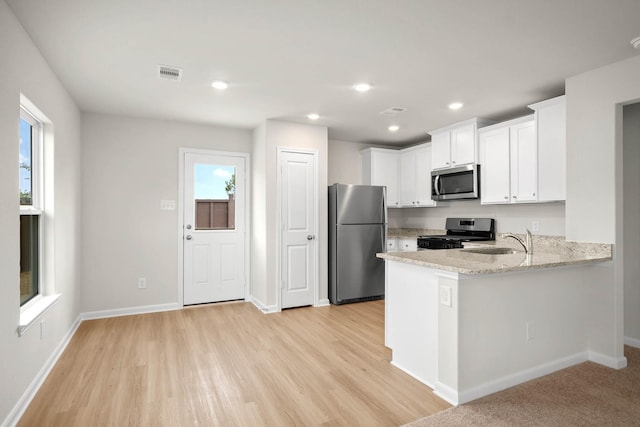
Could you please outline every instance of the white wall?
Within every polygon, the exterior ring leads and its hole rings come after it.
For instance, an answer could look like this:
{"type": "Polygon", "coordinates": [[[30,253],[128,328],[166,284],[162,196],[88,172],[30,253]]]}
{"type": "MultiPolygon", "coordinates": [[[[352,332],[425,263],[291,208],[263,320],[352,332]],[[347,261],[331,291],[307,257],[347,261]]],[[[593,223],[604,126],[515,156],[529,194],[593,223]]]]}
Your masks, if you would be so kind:
{"type": "Polygon", "coordinates": [[[278,263],[277,196],[277,147],[318,150],[318,173],[319,209],[317,241],[319,254],[319,299],[325,301],[328,297],[328,239],[327,196],[328,132],[327,127],[296,124],[272,120],[268,120],[254,131],[252,148],[253,166],[256,171],[253,181],[252,209],[256,209],[252,221],[255,227],[252,231],[252,258],[257,257],[252,262],[252,296],[257,299],[258,304],[270,311],[275,310],[278,304],[277,267],[278,263]],[[263,176],[264,180],[257,182],[256,176],[263,176]],[[265,248],[264,252],[258,253],[261,247],[265,248]]]}
{"type": "Polygon", "coordinates": [[[80,170],[80,112],[73,101],[5,3],[0,0],[0,56],[2,60],[2,77],[0,81],[0,176],[0,411],[0,425],[8,417],[31,383],[68,332],[72,329],[79,314],[80,290],[80,189],[81,185],[80,170]],[[63,294],[56,303],[43,317],[45,324],[45,338],[40,338],[40,329],[37,324],[20,337],[16,333],[20,310],[19,274],[19,256],[18,145],[19,137],[18,132],[20,97],[21,92],[53,122],[54,134],[54,205],[55,213],[54,247],[55,291],[63,294]]]}
{"type": "Polygon", "coordinates": [[[638,259],[640,252],[640,102],[624,107],[623,116],[623,161],[624,181],[623,185],[624,199],[624,230],[625,234],[624,245],[624,332],[625,340],[635,346],[640,346],[640,263],[638,259]]]}
{"type": "Polygon", "coordinates": [[[371,146],[371,144],[353,142],[337,140],[329,140],[328,147],[328,184],[331,185],[335,183],[346,184],[362,184],[362,164],[360,155],[360,151],[371,146]]]}
{"type": "Polygon", "coordinates": [[[623,177],[622,106],[640,99],[640,85],[637,80],[640,73],[640,55],[601,68],[566,79],[567,111],[567,238],[571,240],[614,243],[613,277],[591,288],[590,296],[593,307],[598,307],[590,319],[592,329],[601,331],[602,340],[593,349],[604,354],[623,355],[624,317],[624,266],[623,177]]]}
{"type": "Polygon", "coordinates": [[[250,153],[251,131],[238,129],[165,121],[86,113],[82,118],[83,151],[82,160],[83,186],[83,258],[82,279],[83,285],[82,310],[86,312],[171,303],[178,302],[178,211],[160,211],[160,200],[178,200],[178,152],[181,147],[250,153]],[[138,277],[147,277],[147,289],[137,289],[138,277]]]}
{"type": "Polygon", "coordinates": [[[565,235],[565,206],[564,202],[537,204],[502,205],[481,205],[479,200],[471,201],[454,201],[443,207],[427,208],[414,208],[402,209],[403,226],[409,228],[425,228],[441,230],[445,229],[445,221],[447,217],[487,217],[496,219],[496,231],[500,233],[510,232],[523,233],[523,226],[532,229],[532,221],[539,221],[539,231],[533,234],[560,236],[565,235]]]}

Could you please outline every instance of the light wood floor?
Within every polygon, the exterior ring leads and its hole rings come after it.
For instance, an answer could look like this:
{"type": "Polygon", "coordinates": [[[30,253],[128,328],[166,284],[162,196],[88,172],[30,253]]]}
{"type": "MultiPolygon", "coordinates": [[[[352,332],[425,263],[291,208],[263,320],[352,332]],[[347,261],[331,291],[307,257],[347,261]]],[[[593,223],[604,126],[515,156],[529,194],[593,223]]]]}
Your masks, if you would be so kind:
{"type": "Polygon", "coordinates": [[[19,426],[98,426],[102,425],[187,426],[279,426],[294,425],[397,426],[450,407],[427,387],[390,365],[390,351],[383,346],[384,301],[374,301],[340,306],[294,309],[275,314],[264,315],[248,302],[193,307],[177,311],[86,321],[82,323],[66,350],[36,396],[20,422],[19,426]]]}

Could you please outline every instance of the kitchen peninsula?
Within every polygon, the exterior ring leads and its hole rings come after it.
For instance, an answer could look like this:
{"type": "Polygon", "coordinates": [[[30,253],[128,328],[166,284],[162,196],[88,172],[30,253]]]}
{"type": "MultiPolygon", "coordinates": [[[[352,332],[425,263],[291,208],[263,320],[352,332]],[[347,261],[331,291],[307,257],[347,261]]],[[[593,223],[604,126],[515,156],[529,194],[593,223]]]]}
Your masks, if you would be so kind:
{"type": "Polygon", "coordinates": [[[386,261],[385,344],[393,350],[392,363],[429,386],[441,397],[455,405],[467,402],[500,390],[587,360],[617,368],[623,362],[590,348],[591,335],[599,333],[596,322],[590,321],[589,293],[609,277],[612,257],[612,245],[565,242],[563,238],[535,236],[533,255],[518,251],[517,241],[511,239],[472,245],[476,248],[428,251],[390,252],[377,254],[386,261]]]}

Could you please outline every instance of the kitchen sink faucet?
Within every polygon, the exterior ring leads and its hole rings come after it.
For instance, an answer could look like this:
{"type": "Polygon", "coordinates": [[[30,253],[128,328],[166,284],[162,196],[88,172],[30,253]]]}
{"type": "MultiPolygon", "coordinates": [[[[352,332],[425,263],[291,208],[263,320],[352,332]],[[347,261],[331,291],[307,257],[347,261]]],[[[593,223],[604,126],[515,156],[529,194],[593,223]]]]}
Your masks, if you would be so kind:
{"type": "Polygon", "coordinates": [[[531,255],[533,254],[533,248],[532,235],[530,231],[525,227],[524,228],[526,232],[525,241],[516,235],[512,233],[506,233],[503,235],[503,239],[510,237],[518,241],[523,247],[526,254],[531,255]]]}

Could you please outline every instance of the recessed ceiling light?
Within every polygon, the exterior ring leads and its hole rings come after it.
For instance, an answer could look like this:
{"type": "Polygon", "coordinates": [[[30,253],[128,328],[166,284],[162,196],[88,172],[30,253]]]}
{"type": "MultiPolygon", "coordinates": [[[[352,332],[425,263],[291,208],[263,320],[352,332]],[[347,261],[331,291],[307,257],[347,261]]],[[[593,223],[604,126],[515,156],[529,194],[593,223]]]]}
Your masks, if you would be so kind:
{"type": "Polygon", "coordinates": [[[388,128],[389,131],[392,132],[396,132],[398,131],[400,127],[397,125],[390,125],[388,128]]]}
{"type": "Polygon", "coordinates": [[[307,118],[311,120],[318,120],[320,118],[319,114],[315,113],[311,113],[307,115],[307,118]]]}
{"type": "Polygon", "coordinates": [[[214,88],[218,90],[224,90],[228,88],[228,83],[224,81],[220,80],[216,80],[210,85],[214,88]]]}
{"type": "Polygon", "coordinates": [[[640,49],[640,37],[637,37],[631,40],[631,42],[632,46],[637,49],[640,49]]]}
{"type": "Polygon", "coordinates": [[[461,102],[454,102],[448,105],[449,109],[453,110],[457,110],[463,107],[464,104],[461,102]]]}
{"type": "Polygon", "coordinates": [[[370,84],[366,83],[356,83],[358,84],[354,84],[353,87],[356,91],[361,92],[366,92],[370,90],[372,86],[370,84]]]}

